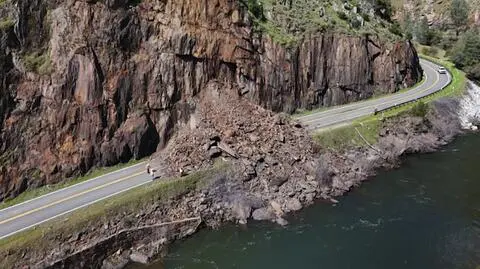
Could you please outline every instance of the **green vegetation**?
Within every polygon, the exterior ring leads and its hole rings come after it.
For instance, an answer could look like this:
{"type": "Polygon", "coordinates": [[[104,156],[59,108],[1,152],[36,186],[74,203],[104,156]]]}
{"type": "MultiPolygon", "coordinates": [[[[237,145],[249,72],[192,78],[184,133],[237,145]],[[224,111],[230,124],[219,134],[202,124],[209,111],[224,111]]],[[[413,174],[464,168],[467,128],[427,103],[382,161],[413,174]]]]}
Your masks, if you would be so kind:
{"type": "Polygon", "coordinates": [[[404,105],[392,108],[376,115],[371,115],[357,120],[350,124],[341,127],[324,130],[314,134],[314,139],[324,147],[339,151],[350,149],[356,147],[364,147],[368,145],[357,132],[356,128],[368,143],[373,145],[377,142],[379,130],[381,126],[381,122],[388,118],[391,118],[408,113],[418,117],[425,117],[428,111],[428,107],[430,102],[439,98],[443,97],[460,96],[464,91],[466,87],[466,77],[464,72],[456,68],[454,64],[443,59],[434,58],[426,55],[421,55],[421,57],[446,67],[452,75],[452,82],[444,90],[428,96],[418,101],[405,104],[404,105]]]}
{"type": "MultiPolygon", "coordinates": [[[[342,105],[331,107],[321,107],[316,109],[308,110],[300,110],[296,111],[295,116],[298,117],[305,116],[323,111],[334,108],[337,108],[348,105],[347,103],[346,105],[342,105]]],[[[364,100],[358,101],[356,102],[359,103],[373,100],[387,96],[392,94],[385,93],[387,94],[375,94],[371,97],[364,100]]],[[[396,93],[400,93],[408,91],[415,87],[419,86],[425,82],[425,77],[422,77],[422,80],[414,85],[410,87],[402,89],[396,92],[396,93]]]]}
{"type": "Polygon", "coordinates": [[[366,142],[359,136],[356,130],[357,129],[362,135],[368,143],[373,144],[377,143],[380,124],[380,122],[376,120],[360,120],[345,126],[324,130],[314,134],[314,140],[324,147],[330,149],[337,151],[340,151],[357,147],[363,147],[367,146],[366,142]]]}
{"type": "Polygon", "coordinates": [[[162,179],[139,187],[78,210],[75,213],[38,226],[34,229],[30,229],[19,233],[10,237],[0,240],[0,256],[4,257],[0,262],[0,268],[14,268],[15,261],[21,260],[24,251],[34,252],[46,249],[50,249],[52,241],[67,240],[68,237],[76,232],[81,232],[99,223],[106,223],[117,216],[122,215],[124,219],[128,219],[131,224],[136,222],[133,216],[138,213],[141,209],[153,204],[158,201],[165,201],[179,196],[197,188],[202,188],[216,179],[220,173],[225,173],[229,167],[224,163],[218,163],[211,169],[197,172],[186,177],[173,179],[162,179]]]}
{"type": "Polygon", "coordinates": [[[459,39],[450,51],[451,58],[457,68],[463,69],[467,74],[468,77],[473,80],[480,81],[480,34],[478,30],[473,29],[464,33],[459,39]]]}
{"type": "Polygon", "coordinates": [[[455,96],[459,96],[463,94],[466,88],[467,79],[465,73],[457,68],[455,66],[452,62],[444,59],[440,59],[425,55],[419,55],[423,58],[444,66],[446,67],[448,71],[452,74],[452,80],[451,84],[441,91],[436,93],[435,94],[424,99],[424,101],[427,100],[427,102],[440,97],[455,96]]]}
{"type": "MultiPolygon", "coordinates": [[[[414,21],[409,13],[405,14],[403,20],[403,28],[406,35],[412,34],[414,40],[419,43],[418,47],[420,52],[425,55],[443,59],[447,59],[455,64],[456,68],[465,71],[468,78],[475,81],[480,82],[480,33],[478,28],[469,24],[469,18],[476,9],[478,11],[479,0],[452,0],[448,1],[440,1],[433,4],[434,12],[437,16],[441,14],[449,15],[452,23],[437,21],[431,27],[425,15],[421,19],[414,21]]],[[[423,8],[420,4],[417,8],[423,8]]]]}
{"type": "Polygon", "coordinates": [[[425,102],[421,101],[417,102],[416,102],[411,109],[411,114],[417,117],[421,117],[424,118],[426,115],[428,111],[428,106],[425,102]]]}
{"type": "MultiPolygon", "coordinates": [[[[14,26],[14,21],[10,18],[6,17],[8,18],[1,19],[0,22],[0,30],[5,30],[13,26],[14,26]]],[[[1,2],[0,4],[1,6],[1,2]]]]}
{"type": "Polygon", "coordinates": [[[29,54],[24,55],[23,60],[25,67],[28,71],[37,73],[41,75],[46,75],[51,73],[52,71],[52,67],[51,60],[47,51],[42,51],[44,52],[33,52],[29,54]]]}
{"type": "Polygon", "coordinates": [[[456,33],[458,37],[459,30],[460,28],[464,28],[467,24],[470,10],[468,5],[466,1],[464,0],[452,0],[450,10],[450,17],[456,29],[456,33]]]}
{"type": "Polygon", "coordinates": [[[389,0],[373,0],[361,1],[349,0],[345,1],[341,0],[238,0],[240,4],[247,8],[248,12],[253,19],[257,31],[267,33],[274,41],[283,45],[290,46],[294,45],[305,36],[314,35],[327,32],[337,32],[355,35],[376,34],[383,38],[396,39],[402,35],[401,30],[397,25],[390,26],[391,22],[392,10],[389,0]],[[370,11],[374,12],[375,16],[370,16],[370,11]]]}
{"type": "Polygon", "coordinates": [[[423,17],[420,21],[416,22],[413,28],[413,34],[415,38],[420,44],[429,46],[433,44],[437,44],[441,42],[442,37],[442,33],[439,31],[432,29],[429,25],[426,17],[423,17]]]}
{"type": "MultiPolygon", "coordinates": [[[[144,160],[132,160],[130,162],[109,167],[96,169],[90,172],[84,176],[68,180],[65,182],[53,185],[47,185],[36,189],[28,190],[24,192],[18,196],[12,199],[8,199],[0,203],[0,209],[15,205],[23,202],[46,194],[63,188],[77,184],[114,171],[142,162],[144,160]]],[[[32,177],[34,177],[35,173],[39,173],[38,169],[32,173],[32,177]]]]}

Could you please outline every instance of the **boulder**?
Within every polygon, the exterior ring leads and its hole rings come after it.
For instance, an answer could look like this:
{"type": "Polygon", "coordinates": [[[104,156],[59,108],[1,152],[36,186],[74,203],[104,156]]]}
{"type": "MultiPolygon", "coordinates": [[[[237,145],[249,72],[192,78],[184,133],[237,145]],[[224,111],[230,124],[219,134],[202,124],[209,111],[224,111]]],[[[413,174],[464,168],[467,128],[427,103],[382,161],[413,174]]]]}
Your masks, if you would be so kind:
{"type": "Polygon", "coordinates": [[[258,221],[267,220],[272,220],[276,219],[275,213],[268,207],[263,207],[253,211],[252,216],[253,219],[258,221]]]}
{"type": "Polygon", "coordinates": [[[129,257],[132,262],[134,262],[144,264],[148,264],[149,260],[149,257],[139,252],[134,251],[134,252],[131,253],[129,257]]]}
{"type": "Polygon", "coordinates": [[[299,200],[295,198],[290,198],[292,199],[288,199],[286,203],[286,208],[290,211],[297,211],[302,209],[302,205],[299,200]]]}
{"type": "Polygon", "coordinates": [[[232,208],[232,213],[235,218],[241,223],[245,224],[246,223],[248,218],[250,217],[252,209],[251,207],[246,200],[242,199],[238,199],[234,201],[232,208]]]}

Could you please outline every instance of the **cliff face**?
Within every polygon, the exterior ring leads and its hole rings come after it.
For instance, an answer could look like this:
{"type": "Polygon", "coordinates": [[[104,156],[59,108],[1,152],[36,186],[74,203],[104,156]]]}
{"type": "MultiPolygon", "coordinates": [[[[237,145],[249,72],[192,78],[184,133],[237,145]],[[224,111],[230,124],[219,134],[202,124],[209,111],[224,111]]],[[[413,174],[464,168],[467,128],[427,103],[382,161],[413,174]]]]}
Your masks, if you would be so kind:
{"type": "Polygon", "coordinates": [[[120,161],[147,156],[166,144],[175,131],[188,121],[190,115],[195,111],[198,94],[209,81],[217,80],[232,86],[241,94],[266,108],[278,111],[292,112],[296,109],[335,105],[369,97],[374,93],[393,92],[401,86],[410,86],[420,79],[421,70],[415,50],[409,42],[386,44],[374,37],[356,37],[331,34],[308,38],[295,48],[286,49],[255,33],[245,11],[239,7],[236,0],[142,0],[73,1],[8,0],[0,6],[0,14],[5,20],[0,29],[0,200],[16,195],[27,188],[52,183],[86,171],[96,165],[111,165],[120,161]]]}
{"type": "MultiPolygon", "coordinates": [[[[430,25],[437,27],[447,27],[452,24],[450,16],[450,9],[452,4],[452,0],[423,0],[419,1],[415,0],[402,0],[397,3],[396,17],[402,19],[408,14],[412,19],[419,18],[426,16],[430,25]]],[[[471,26],[480,26],[480,0],[465,0],[469,6],[469,15],[468,24],[471,26]]]]}

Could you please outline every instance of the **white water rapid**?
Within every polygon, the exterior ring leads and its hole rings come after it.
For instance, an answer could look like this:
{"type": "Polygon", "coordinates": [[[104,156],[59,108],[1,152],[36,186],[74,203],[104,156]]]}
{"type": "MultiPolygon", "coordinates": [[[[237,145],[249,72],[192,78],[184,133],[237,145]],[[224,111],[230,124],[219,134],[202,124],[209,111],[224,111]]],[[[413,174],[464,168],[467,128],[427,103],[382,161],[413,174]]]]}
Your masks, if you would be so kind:
{"type": "Polygon", "coordinates": [[[462,128],[469,129],[477,130],[480,126],[480,87],[474,83],[468,80],[467,87],[467,92],[461,101],[459,113],[460,123],[461,121],[462,128]]]}

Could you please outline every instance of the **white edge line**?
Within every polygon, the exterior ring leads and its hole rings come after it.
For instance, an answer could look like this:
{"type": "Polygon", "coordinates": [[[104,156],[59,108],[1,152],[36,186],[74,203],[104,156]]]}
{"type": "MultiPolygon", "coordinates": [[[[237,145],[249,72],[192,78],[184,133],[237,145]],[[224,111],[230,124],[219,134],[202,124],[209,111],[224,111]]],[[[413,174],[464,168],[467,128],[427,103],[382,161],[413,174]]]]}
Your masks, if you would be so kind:
{"type": "MultiPolygon", "coordinates": [[[[409,91],[388,97],[380,103],[376,103],[365,105],[367,106],[360,107],[354,110],[369,109],[391,103],[395,101],[402,103],[410,102],[416,99],[424,97],[428,95],[422,96],[421,94],[425,91],[431,90],[436,85],[434,84],[421,91],[410,92],[409,91]],[[420,96],[415,98],[410,98],[415,96],[416,94],[420,94],[420,96]],[[395,100],[395,97],[398,97],[397,100],[395,100]],[[402,99],[408,99],[406,101],[402,99]]],[[[307,127],[309,123],[314,123],[320,120],[323,120],[339,116],[337,113],[332,115],[327,115],[323,117],[304,121],[307,125],[307,127]]],[[[366,113],[368,114],[360,115],[356,114],[352,117],[346,119],[340,122],[341,123],[349,122],[354,119],[369,115],[371,113],[366,113]]],[[[337,124],[335,123],[323,126],[319,128],[317,127],[312,127],[313,130],[327,127],[337,124]]],[[[410,91],[416,90],[425,84],[427,80],[423,83],[410,91]]],[[[440,75],[436,74],[437,78],[437,84],[440,79],[440,75]]],[[[389,109],[395,107],[395,105],[392,105],[387,108],[389,109]]],[[[424,76],[428,78],[427,72],[425,72],[424,76]]],[[[431,67],[430,67],[434,73],[435,69],[431,67]]],[[[345,114],[353,111],[346,111],[345,114]]],[[[441,88],[435,92],[439,91],[444,88],[441,88]]],[[[381,99],[377,101],[382,101],[381,99]]]]}
{"type": "Polygon", "coordinates": [[[10,233],[1,237],[0,236],[0,240],[8,237],[15,234],[31,228],[61,216],[90,205],[100,201],[111,197],[135,188],[139,187],[148,183],[153,182],[151,181],[147,181],[136,185],[120,191],[114,193],[98,199],[87,203],[78,207],[69,210],[61,213],[49,218],[36,223],[29,226],[16,231],[10,233]]]}
{"type": "MultiPolygon", "coordinates": [[[[347,108],[351,106],[357,105],[363,102],[375,101],[379,99],[374,99],[368,100],[359,100],[356,102],[348,104],[340,105],[337,107],[335,106],[330,109],[323,111],[318,112],[307,115],[301,116],[294,119],[300,120],[307,117],[313,116],[318,113],[329,112],[335,111],[340,109],[347,108]]],[[[401,93],[394,93],[389,95],[391,96],[386,96],[383,98],[386,98],[403,95],[401,94],[406,93],[407,93],[412,90],[415,90],[419,88],[424,85],[427,81],[426,79],[422,84],[418,85],[414,88],[409,90],[409,91],[401,93]]],[[[429,63],[433,65],[433,67],[429,66],[431,68],[435,71],[436,64],[427,60],[421,59],[420,58],[420,62],[423,61],[427,62],[427,67],[429,63]]],[[[423,69],[424,73],[427,73],[424,71],[423,69]]]]}
{"type": "MultiPolygon", "coordinates": [[[[16,231],[0,237],[1,240],[12,235],[31,228],[53,219],[72,212],[79,209],[111,197],[140,186],[147,184],[152,181],[147,181],[136,185],[120,191],[114,193],[98,199],[87,203],[78,207],[68,210],[59,214],[31,225],[16,231]]],[[[140,163],[127,167],[105,174],[91,179],[68,187],[64,188],[58,190],[35,198],[12,206],[4,209],[0,210],[0,212],[19,206],[26,203],[31,202],[36,200],[53,194],[70,188],[75,187],[108,175],[112,174],[131,168],[138,166],[146,162],[145,161],[140,163]]],[[[446,84],[437,91],[443,90],[451,81],[451,76],[448,72],[448,77],[449,79],[446,84]]]]}
{"type": "Polygon", "coordinates": [[[98,179],[102,177],[106,176],[126,170],[137,166],[145,163],[147,161],[143,161],[143,162],[117,170],[96,177],[67,187],[56,190],[57,191],[50,192],[41,196],[33,198],[29,200],[27,200],[18,204],[13,205],[0,210],[0,213],[7,210],[10,210],[19,206],[23,205],[27,203],[33,202],[37,200],[42,198],[47,197],[56,193],[67,190],[74,187],[77,187],[90,182],[98,179]]]}
{"type": "MultiPolygon", "coordinates": [[[[432,94],[439,92],[443,90],[451,83],[452,79],[450,72],[447,72],[447,75],[448,79],[445,84],[435,91],[426,95],[425,95],[415,98],[418,99],[424,98],[432,94]]],[[[330,124],[332,125],[328,125],[318,128],[319,127],[308,128],[306,129],[310,129],[312,131],[316,132],[323,129],[331,127],[337,125],[335,124],[330,124]]],[[[361,116],[350,118],[337,124],[339,124],[339,125],[343,124],[348,125],[346,124],[351,123],[354,119],[362,117],[362,114],[361,116]]],[[[433,67],[429,66],[436,74],[436,71],[435,67],[441,66],[443,65],[438,65],[427,60],[425,61],[433,65],[433,67]]],[[[359,108],[360,109],[369,108],[373,106],[365,106],[367,107],[359,108]]],[[[437,73],[437,78],[440,79],[440,77],[437,73]]],[[[424,84],[423,82],[422,84],[417,87],[418,88],[424,84]]],[[[425,71],[425,76],[427,76],[426,72],[425,71]]],[[[408,94],[407,96],[403,96],[405,97],[409,97],[408,94]]],[[[327,118],[329,117],[331,116],[327,116],[327,118]]],[[[412,95],[415,94],[414,92],[412,95]]],[[[413,98],[412,100],[409,101],[413,101],[413,98]]],[[[395,106],[390,107],[391,108],[395,106]]],[[[407,93],[409,92],[404,92],[407,93]]],[[[381,103],[384,104],[386,103],[381,103]]]]}

